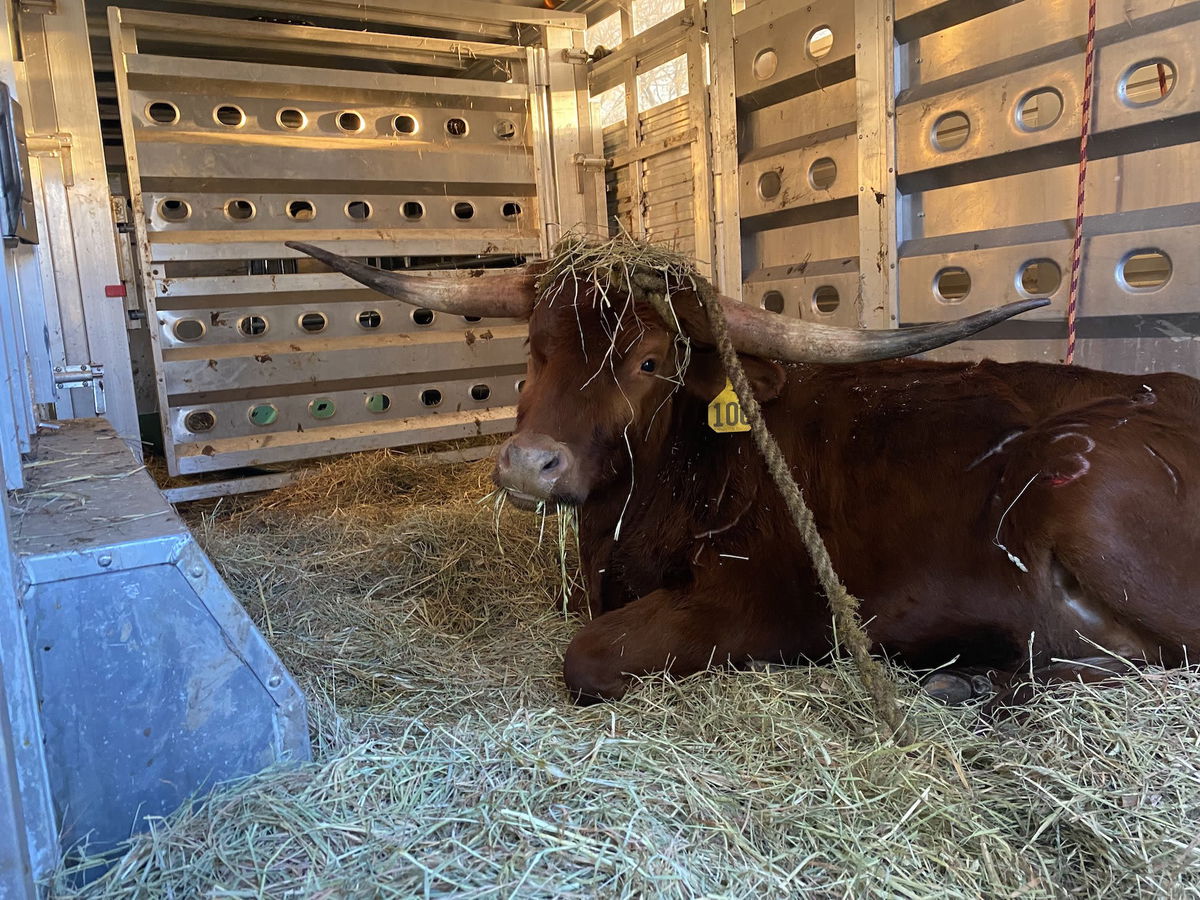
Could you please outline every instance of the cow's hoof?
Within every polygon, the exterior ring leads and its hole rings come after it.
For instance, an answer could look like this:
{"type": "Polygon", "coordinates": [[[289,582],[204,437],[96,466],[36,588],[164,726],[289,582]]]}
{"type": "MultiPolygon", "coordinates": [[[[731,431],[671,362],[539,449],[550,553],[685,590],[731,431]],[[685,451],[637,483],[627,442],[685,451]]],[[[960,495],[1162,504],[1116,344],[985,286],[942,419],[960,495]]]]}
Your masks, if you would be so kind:
{"type": "Polygon", "coordinates": [[[927,675],[921,682],[922,690],[932,698],[947,705],[960,705],[974,699],[988,695],[993,692],[992,682],[987,676],[979,674],[969,676],[950,671],[941,670],[927,675]]]}

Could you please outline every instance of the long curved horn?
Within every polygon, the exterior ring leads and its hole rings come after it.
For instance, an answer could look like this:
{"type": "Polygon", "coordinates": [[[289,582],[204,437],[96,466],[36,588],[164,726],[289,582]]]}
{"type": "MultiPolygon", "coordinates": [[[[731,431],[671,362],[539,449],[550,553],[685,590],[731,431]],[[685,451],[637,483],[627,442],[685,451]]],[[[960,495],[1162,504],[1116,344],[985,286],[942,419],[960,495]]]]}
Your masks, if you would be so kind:
{"type": "Polygon", "coordinates": [[[1033,299],[1014,302],[950,322],[929,324],[894,330],[870,330],[833,326],[785,317],[721,296],[732,342],[739,351],[765,358],[791,362],[836,363],[865,362],[903,357],[923,352],[961,340],[1011,317],[1050,304],[1048,299],[1033,299]]]}
{"type": "Polygon", "coordinates": [[[526,318],[530,314],[535,296],[535,285],[541,269],[529,266],[504,271],[474,270],[432,275],[387,271],[339,255],[307,243],[288,241],[286,246],[304,253],[374,290],[409,304],[453,315],[485,317],[526,318]]]}

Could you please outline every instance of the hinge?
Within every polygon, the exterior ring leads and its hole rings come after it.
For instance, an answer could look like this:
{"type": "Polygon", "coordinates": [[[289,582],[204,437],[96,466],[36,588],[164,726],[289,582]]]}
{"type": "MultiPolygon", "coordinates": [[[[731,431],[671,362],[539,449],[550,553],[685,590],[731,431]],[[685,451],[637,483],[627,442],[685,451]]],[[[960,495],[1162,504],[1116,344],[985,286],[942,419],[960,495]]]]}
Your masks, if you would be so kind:
{"type": "Polygon", "coordinates": [[[91,387],[93,392],[96,415],[105,415],[106,409],[103,380],[103,366],[99,364],[72,366],[54,366],[54,379],[56,386],[70,389],[87,387],[91,387]]]}

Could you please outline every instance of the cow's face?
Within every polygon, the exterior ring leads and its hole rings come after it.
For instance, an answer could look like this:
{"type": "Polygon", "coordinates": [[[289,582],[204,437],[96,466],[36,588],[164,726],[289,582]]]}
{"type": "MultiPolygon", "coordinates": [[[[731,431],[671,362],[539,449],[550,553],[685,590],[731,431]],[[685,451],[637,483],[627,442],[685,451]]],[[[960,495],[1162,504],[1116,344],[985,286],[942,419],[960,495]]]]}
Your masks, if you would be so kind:
{"type": "MultiPolygon", "coordinates": [[[[493,478],[516,506],[530,507],[544,501],[576,505],[584,502],[593,491],[625,475],[635,454],[656,453],[663,444],[673,418],[674,405],[688,398],[712,399],[725,382],[699,303],[692,294],[674,304],[688,341],[667,328],[651,307],[620,297],[596,304],[593,292],[581,290],[573,301],[573,290],[553,292],[535,306],[530,319],[528,373],[518,406],[516,431],[500,450],[493,478]]],[[[778,364],[743,357],[761,400],[773,399],[784,379],[778,364]]],[[[702,415],[695,424],[703,428],[702,415]]]]}

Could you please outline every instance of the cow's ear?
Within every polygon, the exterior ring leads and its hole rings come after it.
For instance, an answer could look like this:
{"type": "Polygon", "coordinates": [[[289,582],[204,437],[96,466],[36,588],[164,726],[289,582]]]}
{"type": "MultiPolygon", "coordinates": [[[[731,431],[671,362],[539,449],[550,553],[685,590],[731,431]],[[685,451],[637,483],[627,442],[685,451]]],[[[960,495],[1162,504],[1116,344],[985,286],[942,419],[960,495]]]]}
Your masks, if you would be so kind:
{"type": "Polygon", "coordinates": [[[762,359],[758,357],[739,354],[739,359],[753,388],[756,399],[761,403],[767,403],[776,399],[782,391],[786,380],[786,375],[782,365],[774,361],[762,359]]]}
{"type": "MultiPolygon", "coordinates": [[[[710,400],[724,388],[726,376],[718,354],[713,347],[695,347],[691,358],[686,379],[688,388],[703,399],[710,400]]],[[[779,397],[786,380],[784,369],[779,363],[753,356],[738,354],[759,403],[767,403],[779,397]]]]}

